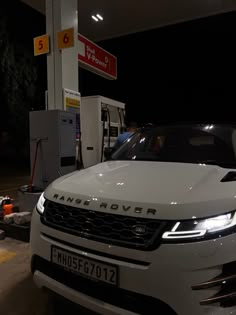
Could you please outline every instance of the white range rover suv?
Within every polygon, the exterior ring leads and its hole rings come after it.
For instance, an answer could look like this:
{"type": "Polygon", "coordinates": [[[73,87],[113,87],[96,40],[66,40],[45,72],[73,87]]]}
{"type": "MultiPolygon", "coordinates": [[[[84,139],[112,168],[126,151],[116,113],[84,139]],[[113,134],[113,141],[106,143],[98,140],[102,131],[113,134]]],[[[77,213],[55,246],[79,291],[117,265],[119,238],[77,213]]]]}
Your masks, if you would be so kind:
{"type": "Polygon", "coordinates": [[[126,315],[136,314],[151,315],[236,315],[236,125],[197,125],[169,125],[149,128],[140,130],[130,138],[112,155],[110,160],[87,169],[64,176],[52,183],[40,197],[32,218],[31,237],[32,271],[35,282],[41,288],[46,288],[74,302],[98,313],[109,315],[121,314],[126,315]]]}

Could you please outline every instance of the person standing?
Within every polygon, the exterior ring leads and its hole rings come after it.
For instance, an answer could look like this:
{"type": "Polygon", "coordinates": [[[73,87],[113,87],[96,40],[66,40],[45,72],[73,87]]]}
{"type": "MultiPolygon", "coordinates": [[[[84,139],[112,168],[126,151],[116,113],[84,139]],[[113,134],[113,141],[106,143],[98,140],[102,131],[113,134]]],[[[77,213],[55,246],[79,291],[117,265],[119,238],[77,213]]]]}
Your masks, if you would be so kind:
{"type": "Polygon", "coordinates": [[[137,123],[135,122],[130,122],[128,125],[127,130],[126,132],[122,133],[119,135],[113,148],[115,150],[116,150],[130,137],[137,131],[138,127],[137,123]]]}

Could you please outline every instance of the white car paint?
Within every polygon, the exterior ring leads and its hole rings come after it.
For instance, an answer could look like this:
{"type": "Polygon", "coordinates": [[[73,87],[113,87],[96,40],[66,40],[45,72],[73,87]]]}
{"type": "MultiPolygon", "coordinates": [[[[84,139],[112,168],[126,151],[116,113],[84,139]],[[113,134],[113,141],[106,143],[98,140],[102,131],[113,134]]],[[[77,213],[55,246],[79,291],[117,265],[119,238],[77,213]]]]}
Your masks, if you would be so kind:
{"type": "MultiPolygon", "coordinates": [[[[53,200],[53,195],[57,193],[62,193],[66,197],[80,198],[91,201],[87,208],[100,211],[100,202],[105,201],[111,203],[121,203],[127,205],[147,207],[157,209],[157,219],[171,220],[190,219],[194,216],[200,218],[217,215],[222,213],[222,209],[229,211],[234,210],[236,205],[236,184],[228,183],[220,183],[221,179],[228,173],[228,170],[217,166],[210,166],[194,164],[129,161],[113,161],[96,165],[90,168],[56,180],[46,192],[46,197],[53,200]]],[[[145,212],[138,214],[141,217],[146,217],[151,218],[145,212]]],[[[130,217],[138,215],[131,209],[129,212],[130,217]]],[[[116,213],[121,215],[125,212],[121,209],[117,209],[116,213]]],[[[60,203],[69,204],[65,201],[61,200],[60,203]]]]}
{"type": "MultiPolygon", "coordinates": [[[[236,209],[236,182],[222,183],[221,179],[227,174],[229,170],[216,166],[177,163],[126,161],[113,161],[103,163],[82,171],[60,178],[50,185],[45,192],[46,199],[62,204],[85,209],[135,217],[163,220],[183,220],[195,218],[207,218],[231,211],[236,209]],[[120,206],[114,210],[110,208],[114,204],[120,206]],[[136,207],[143,209],[138,213],[134,211],[136,207]],[[106,208],[100,206],[104,203],[108,204],[106,208]],[[147,210],[156,209],[155,214],[147,210]],[[80,201],[77,205],[76,200],[80,201]]],[[[51,256],[51,246],[56,245],[66,250],[103,262],[111,263],[119,267],[120,273],[120,288],[160,300],[171,307],[177,315],[236,315],[236,307],[228,308],[221,308],[218,304],[209,306],[201,306],[200,301],[211,297],[219,292],[219,287],[215,287],[197,291],[192,291],[192,286],[211,280],[220,275],[224,264],[236,261],[236,256],[233,249],[236,245],[236,233],[224,237],[190,243],[167,244],[163,242],[157,249],[150,251],[137,250],[103,243],[76,236],[47,226],[41,222],[39,213],[35,210],[33,216],[31,234],[31,250],[32,258],[36,255],[50,262],[51,256]],[[137,261],[148,263],[144,266],[137,261]]],[[[50,289],[72,301],[103,314],[113,315],[118,314],[130,315],[134,313],[95,299],[70,288],[35,269],[33,277],[40,288],[46,287],[50,289]]],[[[147,310],[147,314],[155,314],[155,309],[152,313],[147,310]]]]}

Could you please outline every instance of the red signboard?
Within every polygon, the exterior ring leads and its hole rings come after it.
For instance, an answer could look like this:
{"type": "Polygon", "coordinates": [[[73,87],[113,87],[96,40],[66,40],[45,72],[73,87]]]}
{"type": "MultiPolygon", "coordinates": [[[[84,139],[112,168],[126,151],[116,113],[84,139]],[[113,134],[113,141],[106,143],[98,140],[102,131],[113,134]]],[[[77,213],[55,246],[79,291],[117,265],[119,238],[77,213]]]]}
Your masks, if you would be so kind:
{"type": "Polygon", "coordinates": [[[89,40],[80,34],[78,35],[79,43],[79,62],[81,66],[100,75],[112,80],[117,79],[117,58],[113,55],[108,52],[89,40]]]}

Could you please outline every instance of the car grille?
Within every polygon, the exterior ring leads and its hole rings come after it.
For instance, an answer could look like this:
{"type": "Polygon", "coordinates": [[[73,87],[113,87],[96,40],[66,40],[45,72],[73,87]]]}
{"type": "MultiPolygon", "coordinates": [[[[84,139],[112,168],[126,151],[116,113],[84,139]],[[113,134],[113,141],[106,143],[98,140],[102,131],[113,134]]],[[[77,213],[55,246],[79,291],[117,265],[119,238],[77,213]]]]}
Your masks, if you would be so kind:
{"type": "Polygon", "coordinates": [[[152,250],[158,247],[160,243],[161,236],[166,225],[166,223],[162,221],[118,215],[110,213],[106,213],[98,211],[93,211],[64,205],[47,200],[45,203],[45,208],[44,215],[41,222],[56,229],[74,234],[84,238],[91,239],[97,241],[130,248],[145,250],[152,250]]]}

